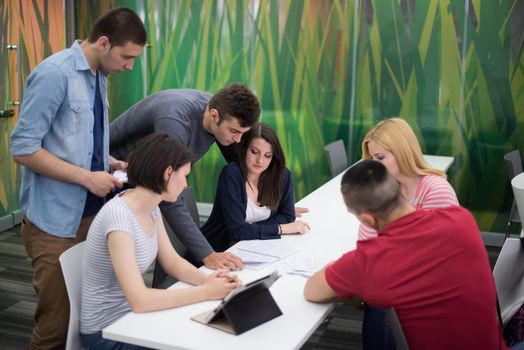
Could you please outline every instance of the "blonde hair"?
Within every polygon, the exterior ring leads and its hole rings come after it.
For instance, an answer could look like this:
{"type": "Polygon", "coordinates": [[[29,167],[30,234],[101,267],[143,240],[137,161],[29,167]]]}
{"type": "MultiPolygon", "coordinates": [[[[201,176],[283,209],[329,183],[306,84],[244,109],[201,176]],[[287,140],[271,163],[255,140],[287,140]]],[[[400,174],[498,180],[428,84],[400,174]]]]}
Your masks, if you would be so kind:
{"type": "Polygon", "coordinates": [[[407,122],[400,118],[390,118],[380,122],[368,131],[362,143],[362,159],[373,159],[368,149],[368,143],[372,141],[382,148],[392,153],[398,165],[400,172],[409,176],[421,176],[433,174],[446,178],[446,174],[442,171],[431,167],[424,159],[419,143],[414,132],[407,122]]]}

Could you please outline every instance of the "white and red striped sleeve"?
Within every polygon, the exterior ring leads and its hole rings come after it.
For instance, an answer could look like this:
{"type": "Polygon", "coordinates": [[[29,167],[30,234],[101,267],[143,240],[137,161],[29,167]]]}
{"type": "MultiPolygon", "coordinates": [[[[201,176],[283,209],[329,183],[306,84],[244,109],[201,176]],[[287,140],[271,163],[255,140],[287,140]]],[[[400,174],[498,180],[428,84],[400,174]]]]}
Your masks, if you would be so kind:
{"type": "Polygon", "coordinates": [[[460,205],[454,190],[446,179],[442,177],[434,175],[423,176],[417,195],[411,203],[417,210],[424,209],[428,209],[448,207],[454,205],[460,205]]]}
{"type": "MultiPolygon", "coordinates": [[[[426,209],[441,208],[459,204],[457,197],[454,190],[445,178],[435,175],[428,175],[422,177],[414,197],[410,204],[414,206],[416,210],[426,209]]],[[[377,237],[377,231],[370,227],[362,223],[359,228],[358,236],[358,240],[363,240],[375,237],[377,237]]]]}
{"type": "Polygon", "coordinates": [[[377,231],[365,224],[361,223],[359,227],[358,238],[358,240],[365,240],[371,238],[377,237],[377,231]]]}

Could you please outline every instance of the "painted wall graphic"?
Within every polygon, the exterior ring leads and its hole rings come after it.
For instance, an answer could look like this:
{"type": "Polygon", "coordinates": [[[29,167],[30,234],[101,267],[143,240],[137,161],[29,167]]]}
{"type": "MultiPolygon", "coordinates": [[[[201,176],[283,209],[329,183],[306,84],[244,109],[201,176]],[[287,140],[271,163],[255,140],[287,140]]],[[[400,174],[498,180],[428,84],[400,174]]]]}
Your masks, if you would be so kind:
{"type": "Polygon", "coordinates": [[[32,69],[47,56],[65,47],[65,33],[64,2],[52,0],[27,1],[13,0],[0,1],[0,110],[14,110],[14,117],[6,119],[0,119],[0,171],[2,175],[0,183],[0,219],[18,209],[18,191],[20,179],[19,169],[13,161],[8,149],[8,142],[10,134],[18,118],[19,107],[17,103],[21,100],[26,79],[32,69]]]}
{"type": "MultiPolygon", "coordinates": [[[[360,143],[366,131],[379,120],[392,116],[403,116],[415,130],[426,154],[453,155],[456,159],[448,174],[462,204],[473,212],[482,230],[504,231],[512,196],[503,161],[503,154],[518,147],[524,153],[524,141],[521,137],[524,119],[524,2],[517,0],[259,0],[128,0],[97,1],[77,0],[76,5],[77,37],[85,37],[92,22],[106,9],[117,6],[127,6],[137,11],[145,21],[150,43],[133,71],[111,77],[110,86],[111,117],[115,117],[146,95],[168,88],[195,88],[214,92],[230,82],[243,82],[252,88],[260,98],[263,107],[262,120],[274,126],[282,142],[294,178],[297,199],[302,197],[329,179],[323,146],[339,137],[345,141],[352,162],[360,158],[360,143]]],[[[215,149],[194,167],[190,180],[200,201],[213,201],[219,171],[225,162],[215,149]]]]}

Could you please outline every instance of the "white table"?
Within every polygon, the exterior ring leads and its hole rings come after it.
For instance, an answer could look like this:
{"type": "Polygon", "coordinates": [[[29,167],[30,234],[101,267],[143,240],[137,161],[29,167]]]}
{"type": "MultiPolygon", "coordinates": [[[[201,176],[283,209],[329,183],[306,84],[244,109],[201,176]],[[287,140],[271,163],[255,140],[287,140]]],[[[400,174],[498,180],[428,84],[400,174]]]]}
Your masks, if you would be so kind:
{"type": "MultiPolygon", "coordinates": [[[[160,349],[198,349],[225,348],[229,350],[240,349],[298,349],[309,337],[332,309],[332,304],[316,304],[305,301],[303,297],[303,289],[306,281],[305,277],[286,274],[285,260],[259,271],[244,270],[237,273],[245,283],[277,269],[282,273],[282,277],[270,288],[271,292],[282,311],[283,315],[238,336],[235,336],[190,320],[192,316],[215,307],[219,301],[208,301],[174,309],[140,314],[130,313],[103,330],[103,337],[110,339],[160,349]]],[[[346,252],[355,249],[359,224],[356,218],[346,210],[340,191],[340,183],[343,172],[298,202],[297,206],[307,207],[311,211],[302,217],[310,224],[311,229],[307,234],[299,236],[282,236],[281,243],[297,247],[307,256],[322,256],[331,260],[336,259],[346,252]]],[[[446,171],[453,161],[453,157],[425,156],[426,160],[434,167],[446,171]]],[[[182,288],[188,285],[178,282],[171,288],[182,288]]]]}
{"type": "Polygon", "coordinates": [[[453,162],[455,157],[447,156],[425,155],[423,155],[425,160],[434,168],[441,170],[445,172],[447,171],[453,162]]]}
{"type": "MultiPolygon", "coordinates": [[[[235,336],[190,320],[191,316],[210,309],[217,305],[219,301],[209,301],[169,310],[139,314],[131,312],[104,330],[102,335],[106,338],[159,349],[208,349],[212,348],[243,349],[290,349],[299,348],[309,337],[332,309],[333,304],[316,304],[305,301],[303,297],[303,289],[306,281],[305,277],[286,274],[285,262],[283,261],[259,271],[244,269],[237,274],[246,282],[277,269],[282,273],[282,277],[270,288],[271,292],[282,311],[283,315],[238,336],[235,336]]],[[[311,211],[302,217],[310,224],[311,229],[307,234],[300,236],[283,236],[281,243],[301,248],[301,252],[309,256],[322,256],[334,260],[345,252],[355,248],[359,223],[355,217],[347,212],[340,193],[340,184],[341,174],[307,196],[297,203],[298,206],[308,207],[311,211]]],[[[179,282],[172,287],[179,288],[188,286],[179,282]]]]}

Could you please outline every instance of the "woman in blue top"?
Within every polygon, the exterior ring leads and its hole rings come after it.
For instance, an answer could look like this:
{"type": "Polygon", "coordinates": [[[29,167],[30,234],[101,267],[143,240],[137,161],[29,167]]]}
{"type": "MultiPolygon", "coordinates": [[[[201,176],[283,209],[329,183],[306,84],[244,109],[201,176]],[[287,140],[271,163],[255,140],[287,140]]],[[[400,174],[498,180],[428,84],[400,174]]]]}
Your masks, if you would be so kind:
{"type": "Polygon", "coordinates": [[[295,221],[295,212],[293,186],[290,172],[285,168],[285,158],[278,137],[272,128],[265,124],[257,124],[244,134],[239,149],[239,162],[232,162],[224,167],[219,177],[214,205],[210,217],[201,229],[209,242],[216,251],[224,251],[237,241],[257,239],[278,239],[283,234],[304,234],[309,228],[307,223],[299,220],[295,221]]]}

